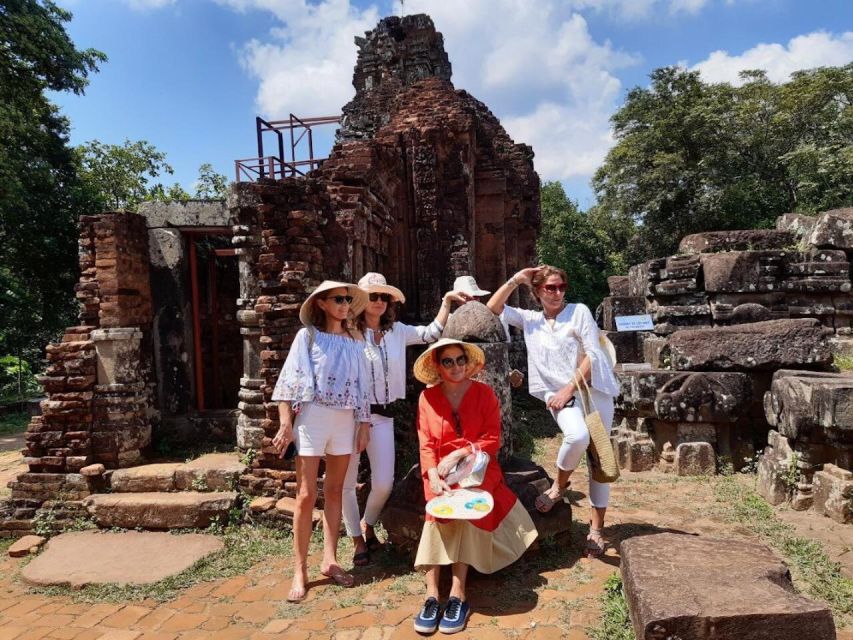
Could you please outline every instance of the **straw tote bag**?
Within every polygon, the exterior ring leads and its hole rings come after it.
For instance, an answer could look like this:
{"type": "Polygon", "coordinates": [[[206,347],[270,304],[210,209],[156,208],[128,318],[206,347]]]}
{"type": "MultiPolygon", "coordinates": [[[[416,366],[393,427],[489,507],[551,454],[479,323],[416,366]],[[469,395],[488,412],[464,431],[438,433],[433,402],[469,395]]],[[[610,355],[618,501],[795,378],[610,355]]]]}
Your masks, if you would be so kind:
{"type": "Polygon", "coordinates": [[[577,376],[580,384],[579,392],[586,425],[590,435],[590,443],[588,449],[588,459],[591,477],[599,483],[611,483],[619,478],[620,472],[611,442],[600,415],[594,405],[588,384],[583,376],[577,376]]]}

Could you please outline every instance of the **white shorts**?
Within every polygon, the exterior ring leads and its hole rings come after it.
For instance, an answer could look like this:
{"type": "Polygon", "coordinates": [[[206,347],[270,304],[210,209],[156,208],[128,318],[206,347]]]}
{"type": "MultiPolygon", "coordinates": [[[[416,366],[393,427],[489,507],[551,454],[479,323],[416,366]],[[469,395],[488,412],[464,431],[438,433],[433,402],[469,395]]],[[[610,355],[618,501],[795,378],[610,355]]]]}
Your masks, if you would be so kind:
{"type": "Polygon", "coordinates": [[[296,417],[294,423],[294,437],[298,455],[303,456],[351,455],[355,449],[355,418],[353,409],[332,408],[310,402],[302,403],[300,412],[296,417]]]}

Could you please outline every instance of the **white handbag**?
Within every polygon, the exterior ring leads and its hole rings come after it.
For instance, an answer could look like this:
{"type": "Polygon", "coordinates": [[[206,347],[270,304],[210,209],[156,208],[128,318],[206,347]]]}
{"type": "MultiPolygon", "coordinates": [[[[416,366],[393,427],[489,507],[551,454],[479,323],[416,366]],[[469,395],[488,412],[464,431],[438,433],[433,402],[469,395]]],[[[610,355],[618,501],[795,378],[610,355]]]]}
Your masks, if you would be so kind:
{"type": "Polygon", "coordinates": [[[446,483],[450,486],[458,484],[460,488],[468,488],[477,487],[481,485],[485,478],[485,474],[490,460],[490,455],[474,444],[470,443],[472,448],[472,452],[464,457],[445,478],[446,483]]]}

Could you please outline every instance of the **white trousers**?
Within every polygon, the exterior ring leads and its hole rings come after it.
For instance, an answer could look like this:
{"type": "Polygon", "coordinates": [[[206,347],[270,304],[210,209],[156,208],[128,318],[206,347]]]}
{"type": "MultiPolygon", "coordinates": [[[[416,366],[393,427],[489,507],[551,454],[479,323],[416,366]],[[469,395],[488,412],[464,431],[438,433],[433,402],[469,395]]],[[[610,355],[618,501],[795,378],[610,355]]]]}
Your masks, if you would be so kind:
{"type": "MultiPolygon", "coordinates": [[[[590,439],[584,418],[580,399],[576,397],[574,405],[552,413],[563,435],[563,441],[557,455],[557,467],[564,471],[572,471],[576,469],[588,447],[590,439]]],[[[614,413],[614,403],[611,397],[592,388],[591,392],[594,406],[599,412],[606,430],[610,434],[614,413]]],[[[608,506],[610,490],[610,483],[601,483],[589,478],[589,497],[591,505],[598,508],[604,508],[608,506]]],[[[553,395],[547,394],[546,399],[553,395]]]]}
{"type": "MultiPolygon", "coordinates": [[[[395,454],[394,439],[394,419],[372,413],[371,420],[370,440],[366,450],[371,467],[371,486],[365,507],[363,519],[367,525],[375,525],[384,506],[390,496],[393,487],[395,454]]],[[[343,485],[343,501],[342,506],[343,518],[348,536],[362,536],[360,523],[361,519],[356,494],[357,477],[361,454],[353,453],[343,485]]]]}

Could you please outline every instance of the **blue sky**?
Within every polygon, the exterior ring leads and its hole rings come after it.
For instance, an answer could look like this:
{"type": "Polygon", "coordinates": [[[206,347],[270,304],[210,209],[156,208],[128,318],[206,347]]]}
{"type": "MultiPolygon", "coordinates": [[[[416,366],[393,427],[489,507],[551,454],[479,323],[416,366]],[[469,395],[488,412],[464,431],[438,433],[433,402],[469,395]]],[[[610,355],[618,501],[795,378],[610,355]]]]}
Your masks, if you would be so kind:
{"type": "MultiPolygon", "coordinates": [[[[429,12],[443,34],[454,70],[454,83],[487,103],[517,142],[532,143],[541,178],[562,180],[569,194],[586,209],[594,200],[588,181],[611,144],[608,119],[632,86],[645,85],[651,69],[674,63],[697,69],[710,81],[736,81],[739,68],[765,68],[774,81],[784,81],[793,70],[853,61],[853,3],[848,0],[470,0],[406,0],[406,13],[429,12]]],[[[72,123],[72,144],[96,139],[108,143],[146,139],[166,154],[176,173],[164,181],[181,183],[191,190],[200,165],[206,161],[233,180],[233,159],[256,156],[254,116],[279,119],[291,112],[301,116],[334,115],[352,95],[351,76],[355,58],[353,37],[372,27],[380,17],[401,11],[399,2],[346,0],[62,0],[58,3],[75,14],[67,28],[78,48],[95,47],[110,56],[83,96],[53,95],[72,123]]],[[[321,151],[329,148],[332,130],[315,140],[321,151]]]]}

